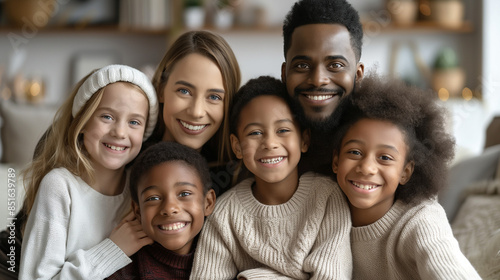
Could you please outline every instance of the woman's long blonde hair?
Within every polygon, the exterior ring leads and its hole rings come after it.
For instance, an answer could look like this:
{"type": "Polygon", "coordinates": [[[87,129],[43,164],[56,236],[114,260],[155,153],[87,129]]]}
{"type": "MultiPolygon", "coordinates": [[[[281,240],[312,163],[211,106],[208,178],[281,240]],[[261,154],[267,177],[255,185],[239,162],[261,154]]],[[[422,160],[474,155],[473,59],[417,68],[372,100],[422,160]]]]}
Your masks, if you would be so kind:
{"type": "MultiPolygon", "coordinates": [[[[76,176],[88,178],[93,181],[94,175],[94,170],[90,160],[83,146],[81,132],[85,125],[97,108],[103,95],[104,87],[96,92],[87,102],[77,114],[74,118],[72,114],[73,101],[79,89],[85,80],[96,71],[94,70],[77,83],[71,94],[57,112],[53,122],[36,147],[34,157],[30,165],[23,171],[24,185],[26,193],[23,205],[23,210],[27,218],[31,211],[41,182],[44,176],[48,174],[52,169],[61,167],[65,168],[76,176]]],[[[24,231],[25,222],[21,227],[24,231]]]]}
{"type": "MultiPolygon", "coordinates": [[[[240,69],[234,53],[228,43],[219,35],[209,31],[190,31],[181,35],[173,44],[166,53],[157,68],[152,81],[159,100],[171,72],[177,62],[188,55],[195,53],[200,54],[210,59],[217,65],[221,72],[226,93],[224,99],[224,120],[215,136],[210,139],[208,143],[209,149],[217,149],[218,153],[217,161],[223,162],[231,158],[231,150],[229,142],[229,109],[232,105],[233,97],[239,88],[241,81],[240,69]]],[[[165,130],[165,126],[163,118],[163,103],[161,103],[156,126],[151,139],[154,141],[161,141],[165,130]]]]}

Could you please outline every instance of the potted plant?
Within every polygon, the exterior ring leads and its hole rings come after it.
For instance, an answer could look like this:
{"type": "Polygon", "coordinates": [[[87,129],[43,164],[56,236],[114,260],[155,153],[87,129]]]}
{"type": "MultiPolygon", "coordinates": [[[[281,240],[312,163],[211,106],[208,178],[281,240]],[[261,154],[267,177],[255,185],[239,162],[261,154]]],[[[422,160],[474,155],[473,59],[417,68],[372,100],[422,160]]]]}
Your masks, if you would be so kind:
{"type": "Polygon", "coordinates": [[[205,21],[205,12],[203,4],[203,0],[184,0],[184,24],[186,28],[191,29],[196,29],[200,28],[204,25],[205,21]]]}
{"type": "Polygon", "coordinates": [[[386,4],[388,10],[391,16],[391,21],[396,25],[413,25],[417,17],[418,11],[418,4],[417,0],[388,0],[386,4]]]}
{"type": "Polygon", "coordinates": [[[451,28],[456,28],[460,27],[463,23],[464,9],[464,5],[462,0],[429,0],[430,15],[429,20],[434,21],[443,26],[451,28]]]}
{"type": "Polygon", "coordinates": [[[214,4],[215,10],[213,19],[213,23],[216,28],[221,29],[226,29],[230,28],[233,24],[234,18],[234,9],[232,5],[231,0],[215,0],[215,6],[214,4]]]}
{"type": "Polygon", "coordinates": [[[433,66],[432,83],[432,87],[434,91],[439,92],[439,90],[443,88],[446,89],[451,97],[456,97],[460,96],[461,92],[464,87],[465,81],[465,74],[463,70],[459,65],[458,59],[455,51],[451,48],[443,48],[438,54],[436,58],[433,66]]]}

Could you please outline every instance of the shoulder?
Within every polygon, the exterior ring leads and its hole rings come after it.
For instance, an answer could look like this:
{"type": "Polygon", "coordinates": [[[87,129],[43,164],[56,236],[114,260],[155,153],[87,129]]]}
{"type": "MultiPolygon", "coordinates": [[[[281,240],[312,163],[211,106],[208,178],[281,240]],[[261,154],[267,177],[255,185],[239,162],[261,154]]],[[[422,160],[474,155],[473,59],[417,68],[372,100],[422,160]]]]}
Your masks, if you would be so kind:
{"type": "Polygon", "coordinates": [[[251,186],[254,181],[254,178],[248,178],[241,182],[236,185],[227,191],[217,198],[215,207],[214,212],[226,212],[231,205],[239,205],[239,200],[241,199],[245,200],[252,198],[252,196],[248,196],[249,191],[251,195],[251,186]]]}
{"type": "Polygon", "coordinates": [[[80,179],[64,168],[56,168],[47,173],[41,181],[39,189],[39,193],[49,195],[56,195],[56,196],[64,194],[68,192],[71,186],[80,184],[80,179]]]}
{"type": "Polygon", "coordinates": [[[443,208],[436,199],[429,199],[431,200],[426,200],[416,205],[403,205],[401,209],[404,213],[398,223],[403,226],[403,231],[407,233],[407,234],[416,238],[426,236],[433,235],[452,234],[451,228],[445,212],[443,208]]]}

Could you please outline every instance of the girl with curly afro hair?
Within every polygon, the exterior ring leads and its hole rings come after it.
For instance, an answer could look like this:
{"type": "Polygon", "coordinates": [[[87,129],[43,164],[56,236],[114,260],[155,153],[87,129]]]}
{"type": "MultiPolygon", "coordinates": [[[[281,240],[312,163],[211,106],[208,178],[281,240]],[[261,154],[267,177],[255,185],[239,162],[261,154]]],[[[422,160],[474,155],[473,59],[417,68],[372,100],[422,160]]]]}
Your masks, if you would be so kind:
{"type": "Polygon", "coordinates": [[[406,85],[402,82],[388,79],[373,74],[364,78],[359,89],[342,100],[336,111],[338,124],[333,132],[334,149],[332,167],[339,185],[348,199],[352,219],[351,242],[353,258],[353,279],[443,279],[480,279],[478,274],[460,250],[443,209],[436,199],[438,192],[444,183],[449,162],[454,156],[454,140],[445,130],[444,110],[440,107],[431,93],[406,85]]]}

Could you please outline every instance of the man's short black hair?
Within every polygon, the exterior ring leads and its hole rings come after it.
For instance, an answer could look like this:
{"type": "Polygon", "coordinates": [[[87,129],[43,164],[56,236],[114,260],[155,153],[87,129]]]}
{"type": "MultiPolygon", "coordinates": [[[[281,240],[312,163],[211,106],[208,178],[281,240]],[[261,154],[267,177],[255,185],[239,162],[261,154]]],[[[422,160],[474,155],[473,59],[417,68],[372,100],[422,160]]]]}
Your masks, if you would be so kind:
{"type": "Polygon", "coordinates": [[[295,3],[290,11],[285,18],[283,26],[284,48],[284,54],[286,60],[286,55],[291,45],[291,40],[292,34],[297,27],[309,24],[339,24],[345,26],[350,33],[351,43],[357,61],[360,60],[362,50],[363,30],[358,13],[346,0],[300,0],[295,3]]]}

